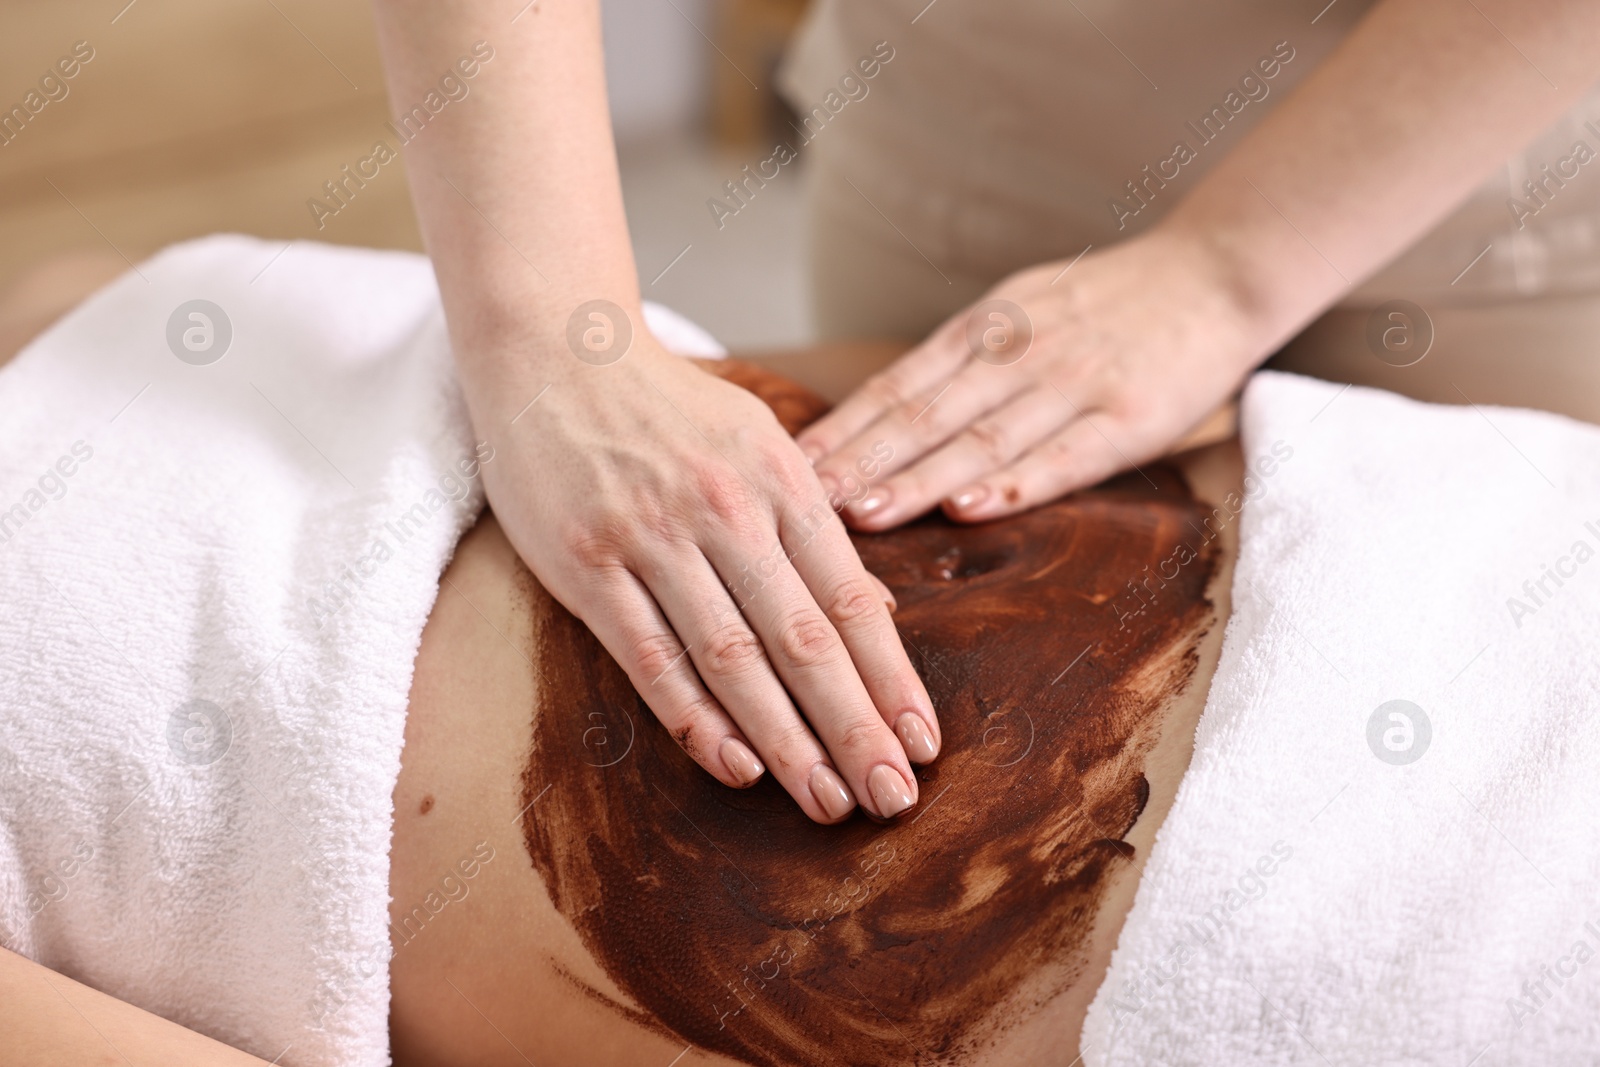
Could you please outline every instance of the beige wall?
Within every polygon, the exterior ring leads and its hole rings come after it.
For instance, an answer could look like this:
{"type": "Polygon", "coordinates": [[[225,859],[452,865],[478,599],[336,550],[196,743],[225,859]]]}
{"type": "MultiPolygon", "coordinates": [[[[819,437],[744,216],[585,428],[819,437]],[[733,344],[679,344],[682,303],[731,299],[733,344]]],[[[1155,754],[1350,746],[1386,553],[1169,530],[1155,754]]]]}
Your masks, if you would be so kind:
{"type": "Polygon", "coordinates": [[[368,0],[137,0],[123,11],[124,0],[7,0],[0,8],[0,107],[9,112],[77,41],[88,41],[95,56],[68,82],[66,98],[48,102],[0,152],[0,286],[32,263],[59,251],[112,246],[134,261],[171,241],[221,230],[387,247],[420,248],[401,163],[389,164],[319,231],[305,204],[341,167],[368,154],[388,115],[368,0]]]}

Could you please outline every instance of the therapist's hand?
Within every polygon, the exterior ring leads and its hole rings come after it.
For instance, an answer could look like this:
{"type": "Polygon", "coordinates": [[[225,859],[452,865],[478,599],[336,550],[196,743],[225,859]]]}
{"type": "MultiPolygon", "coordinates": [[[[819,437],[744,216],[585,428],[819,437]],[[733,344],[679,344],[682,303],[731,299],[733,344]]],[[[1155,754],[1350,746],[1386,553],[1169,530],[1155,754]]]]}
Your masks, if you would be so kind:
{"type": "MultiPolygon", "coordinates": [[[[546,588],[593,630],[670,733],[701,766],[727,785],[743,787],[768,770],[814,821],[834,823],[858,803],[873,815],[890,817],[914,805],[918,787],[908,759],[932,760],[941,736],[932,706],[891,621],[885,588],[865,570],[812,468],[766,405],[753,395],[665,352],[641,329],[624,358],[605,366],[588,365],[563,352],[540,368],[555,376],[547,394],[502,432],[495,462],[482,467],[490,500],[512,543],[546,588]]],[[[509,413],[526,403],[519,395],[492,405],[509,413]]]]}
{"type": "Polygon", "coordinates": [[[1008,278],[804,431],[798,439],[826,486],[853,476],[855,457],[881,440],[892,454],[879,482],[844,511],[858,529],[881,530],[906,522],[938,506],[959,522],[988,520],[1040,505],[1162,454],[1233,392],[1261,355],[1259,334],[1241,312],[1220,265],[1197,245],[1156,233],[1069,260],[1032,267],[1008,278]]]}

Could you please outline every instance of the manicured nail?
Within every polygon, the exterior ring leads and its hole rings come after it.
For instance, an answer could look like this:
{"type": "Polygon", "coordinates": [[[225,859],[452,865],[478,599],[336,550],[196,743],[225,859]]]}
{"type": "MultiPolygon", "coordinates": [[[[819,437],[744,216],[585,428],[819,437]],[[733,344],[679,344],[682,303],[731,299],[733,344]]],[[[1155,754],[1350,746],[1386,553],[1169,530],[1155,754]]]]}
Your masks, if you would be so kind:
{"type": "Polygon", "coordinates": [[[899,772],[889,765],[880,765],[872,770],[868,776],[868,787],[880,815],[885,818],[890,818],[910,808],[915,802],[899,772]]]}
{"type": "Polygon", "coordinates": [[[909,759],[914,763],[925,764],[935,759],[938,753],[931,733],[919,714],[908,712],[901,715],[896,723],[895,730],[909,759]]]}
{"type": "Polygon", "coordinates": [[[958,510],[965,510],[975,507],[987,499],[989,492],[986,486],[976,485],[959,492],[952,500],[953,506],[958,510]]]}
{"type": "Polygon", "coordinates": [[[855,805],[855,801],[840,778],[829,767],[819,764],[812,771],[809,784],[815,799],[829,817],[836,820],[844,817],[855,805]]]}
{"type": "Polygon", "coordinates": [[[879,488],[871,491],[863,498],[857,507],[858,511],[864,514],[871,513],[881,508],[891,500],[891,492],[886,488],[879,488]]]}
{"type": "Polygon", "coordinates": [[[724,740],[719,749],[719,753],[724,764],[731,776],[743,786],[752,785],[764,772],[763,765],[751,750],[739,740],[729,737],[724,740]]]}
{"type": "Polygon", "coordinates": [[[813,466],[827,453],[824,447],[819,444],[813,442],[802,445],[802,451],[809,463],[813,466]]]}

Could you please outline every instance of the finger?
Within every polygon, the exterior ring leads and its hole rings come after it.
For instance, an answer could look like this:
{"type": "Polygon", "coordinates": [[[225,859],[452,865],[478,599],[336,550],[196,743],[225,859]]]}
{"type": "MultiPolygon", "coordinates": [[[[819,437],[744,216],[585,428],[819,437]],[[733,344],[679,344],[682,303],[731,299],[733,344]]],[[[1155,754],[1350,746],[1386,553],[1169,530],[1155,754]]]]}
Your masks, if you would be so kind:
{"type": "Polygon", "coordinates": [[[841,445],[889,410],[907,402],[946,380],[958,370],[969,354],[960,339],[964,313],[952,317],[924,341],[881,372],[871,377],[829,412],[801,432],[795,439],[803,453],[815,464],[837,451],[841,445]]]}
{"type": "Polygon", "coordinates": [[[891,619],[863,594],[863,583],[881,585],[865,568],[838,518],[814,507],[806,513],[786,513],[779,518],[783,539],[796,573],[837,631],[877,713],[894,731],[906,756],[914,763],[928,763],[936,757],[943,740],[931,699],[912,665],[891,619]]]}
{"type": "MultiPolygon", "coordinates": [[[[757,560],[757,583],[745,581],[749,596],[741,599],[741,610],[767,651],[767,656],[849,788],[865,810],[881,818],[891,818],[915,805],[916,782],[902,745],[874,704],[838,631],[789,562],[784,546],[774,543],[763,553],[746,544],[711,542],[708,556],[727,580],[749,560],[757,560]]],[[[889,623],[882,601],[863,574],[848,588],[842,610],[854,617],[873,615],[889,623]]],[[[754,735],[757,726],[740,721],[754,735]]]]}
{"type": "Polygon", "coordinates": [[[897,610],[897,601],[889,587],[873,574],[867,571],[867,576],[879,593],[888,611],[892,614],[897,610]]]}
{"type": "MultiPolygon", "coordinates": [[[[818,478],[830,489],[848,457],[869,454],[887,457],[878,465],[877,478],[909,468],[957,436],[976,421],[1004,406],[1028,388],[1028,380],[1009,367],[971,361],[955,376],[934,391],[886,413],[817,467],[818,478]]],[[[908,517],[904,508],[898,508],[894,491],[880,482],[859,494],[840,493],[848,501],[843,516],[854,527],[869,530],[887,529],[899,520],[892,516],[908,517]]]]}
{"type": "Polygon", "coordinates": [[[788,695],[768,659],[761,637],[752,629],[710,562],[697,547],[687,546],[683,550],[658,554],[645,578],[675,631],[687,642],[690,660],[700,679],[728,713],[775,778],[813,820],[828,824],[847,817],[857,801],[788,695]]]}
{"type": "Polygon", "coordinates": [[[722,783],[739,789],[754,784],[766,770],[741,730],[701,682],[685,654],[685,650],[653,597],[637,577],[622,568],[609,570],[586,591],[583,601],[593,607],[584,620],[619,664],[657,718],[690,757],[722,783]]]}
{"type": "Polygon", "coordinates": [[[886,500],[870,514],[874,528],[896,525],[915,518],[983,478],[1003,469],[1031,448],[1060,431],[1077,416],[1053,389],[1032,389],[980,417],[920,461],[886,479],[878,486],[886,500]]]}
{"type": "Polygon", "coordinates": [[[1102,412],[1088,411],[1060,433],[1032,449],[1009,466],[957,492],[945,507],[946,515],[959,522],[983,521],[1010,515],[1056,499],[1072,491],[1095,484],[1136,464],[1107,436],[1119,433],[1119,426],[1102,412]],[[964,500],[964,507],[955,507],[955,499],[964,500]]]}

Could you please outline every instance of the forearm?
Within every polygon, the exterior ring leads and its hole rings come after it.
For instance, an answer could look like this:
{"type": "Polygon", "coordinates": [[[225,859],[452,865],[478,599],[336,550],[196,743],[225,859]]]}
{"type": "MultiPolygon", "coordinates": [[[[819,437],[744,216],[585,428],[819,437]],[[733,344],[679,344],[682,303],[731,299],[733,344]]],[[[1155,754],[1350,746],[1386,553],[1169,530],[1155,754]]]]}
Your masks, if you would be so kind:
{"type": "Polygon", "coordinates": [[[376,13],[392,108],[398,115],[422,100],[478,41],[493,49],[493,56],[470,83],[470,95],[442,111],[404,149],[407,171],[426,246],[432,258],[469,394],[486,392],[529,368],[504,366],[509,339],[531,366],[550,359],[551,345],[515,344],[536,337],[559,338],[573,307],[600,296],[632,309],[638,302],[637,284],[623,209],[606,101],[598,3],[594,0],[542,0],[517,14],[518,4],[463,0],[377,0],[376,13]]]}
{"type": "Polygon", "coordinates": [[[263,1067],[265,1061],[225,1045],[66,978],[9,951],[0,948],[0,1003],[4,1003],[6,1037],[0,1041],[0,1067],[65,1067],[96,1063],[157,1063],[179,1067],[204,1064],[210,1067],[263,1067]]]}
{"type": "Polygon", "coordinates": [[[1520,5],[1502,0],[1384,0],[1374,7],[1340,48],[1216,167],[1157,228],[1158,233],[1203,246],[1214,257],[1251,325],[1258,360],[1341,296],[1436,225],[1496,167],[1572,106],[1600,70],[1600,9],[1585,0],[1538,0],[1520,5]]]}

